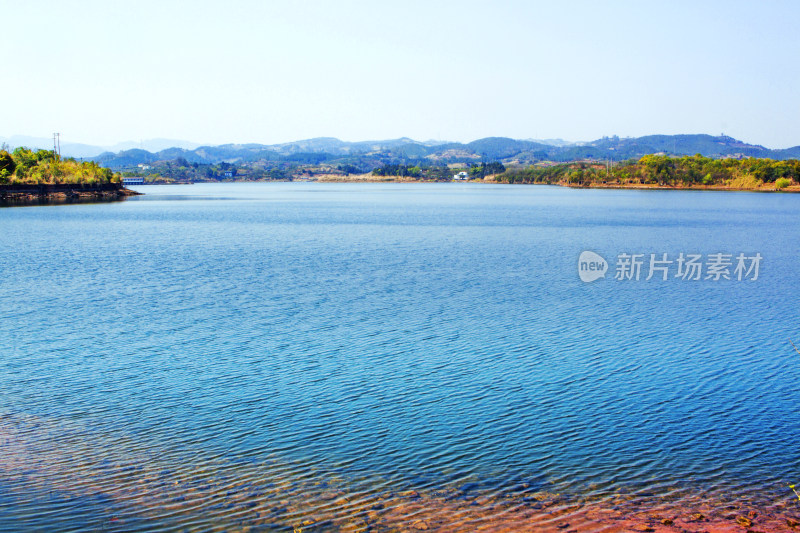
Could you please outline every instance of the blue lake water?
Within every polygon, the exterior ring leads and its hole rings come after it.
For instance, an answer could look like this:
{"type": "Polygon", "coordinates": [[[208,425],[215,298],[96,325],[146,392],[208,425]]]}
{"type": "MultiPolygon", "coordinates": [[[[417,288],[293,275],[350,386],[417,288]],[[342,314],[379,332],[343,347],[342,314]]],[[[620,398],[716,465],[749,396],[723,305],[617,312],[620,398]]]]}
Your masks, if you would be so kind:
{"type": "MultiPolygon", "coordinates": [[[[41,529],[57,520],[61,528],[186,529],[249,523],[260,498],[276,485],[292,497],[322,489],[354,494],[416,490],[507,494],[545,491],[579,495],[723,493],[742,498],[790,498],[786,485],[800,481],[800,358],[789,342],[800,344],[800,196],[785,194],[568,189],[542,186],[278,183],[139,187],[146,195],[118,203],[6,208],[0,211],[0,530],[41,529]],[[650,253],[762,255],[758,280],[718,280],[646,279],[650,253]],[[592,249],[611,263],[606,279],[584,284],[577,275],[578,255],[592,249]],[[618,253],[646,254],[641,280],[613,280],[618,253]],[[189,489],[200,492],[196,505],[171,507],[176,499],[190,502],[189,489]]],[[[260,523],[266,529],[292,528],[307,512],[289,496],[260,523]]],[[[309,504],[317,515],[333,508],[309,504]]]]}

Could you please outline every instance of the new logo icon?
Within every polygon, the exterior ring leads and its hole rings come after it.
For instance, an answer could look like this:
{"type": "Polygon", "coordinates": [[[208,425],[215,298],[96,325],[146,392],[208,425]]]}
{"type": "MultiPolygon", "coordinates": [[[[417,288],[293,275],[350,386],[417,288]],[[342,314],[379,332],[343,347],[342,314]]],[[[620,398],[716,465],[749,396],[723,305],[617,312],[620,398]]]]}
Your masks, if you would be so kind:
{"type": "Polygon", "coordinates": [[[579,255],[578,266],[578,271],[580,278],[583,282],[592,282],[600,278],[604,278],[608,268],[608,264],[603,257],[596,253],[591,251],[584,251],[579,255]]]}

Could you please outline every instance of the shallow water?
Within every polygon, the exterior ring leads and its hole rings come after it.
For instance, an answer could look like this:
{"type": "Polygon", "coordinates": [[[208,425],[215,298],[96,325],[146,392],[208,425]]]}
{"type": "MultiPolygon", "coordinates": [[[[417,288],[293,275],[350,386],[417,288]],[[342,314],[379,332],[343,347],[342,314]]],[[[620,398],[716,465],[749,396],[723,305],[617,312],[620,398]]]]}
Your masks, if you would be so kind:
{"type": "Polygon", "coordinates": [[[705,516],[731,522],[733,509],[758,509],[756,523],[799,511],[788,485],[799,481],[800,357],[788,342],[798,336],[800,199],[793,195],[709,192],[579,190],[532,186],[280,183],[141,187],[146,196],[115,203],[1,209],[0,430],[0,529],[149,529],[396,529],[406,527],[542,529],[593,522],[595,507],[630,516],[666,505],[676,517],[706,505],[705,516]],[[613,281],[613,262],[618,253],[761,253],[763,260],[757,281],[613,281]],[[577,259],[582,250],[595,250],[612,263],[608,278],[587,285],[578,279],[577,259]]]}

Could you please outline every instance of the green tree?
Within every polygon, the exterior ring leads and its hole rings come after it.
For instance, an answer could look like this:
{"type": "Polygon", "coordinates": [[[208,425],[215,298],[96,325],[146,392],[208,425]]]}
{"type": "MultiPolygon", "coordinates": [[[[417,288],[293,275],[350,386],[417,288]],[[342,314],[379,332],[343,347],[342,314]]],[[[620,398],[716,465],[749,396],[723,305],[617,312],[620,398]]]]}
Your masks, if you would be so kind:
{"type": "Polygon", "coordinates": [[[2,183],[7,183],[9,180],[11,175],[15,172],[16,168],[16,163],[11,155],[7,151],[3,150],[4,151],[0,151],[0,179],[2,179],[2,183]]]}
{"type": "Polygon", "coordinates": [[[775,181],[775,188],[779,190],[780,190],[787,187],[791,185],[791,181],[789,179],[785,178],[780,178],[775,181]]]}

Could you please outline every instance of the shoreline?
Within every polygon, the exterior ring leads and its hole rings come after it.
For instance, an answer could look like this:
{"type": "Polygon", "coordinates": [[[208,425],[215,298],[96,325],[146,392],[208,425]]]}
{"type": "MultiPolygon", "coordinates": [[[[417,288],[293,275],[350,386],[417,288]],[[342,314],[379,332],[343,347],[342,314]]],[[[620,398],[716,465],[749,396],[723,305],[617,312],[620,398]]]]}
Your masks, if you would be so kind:
{"type": "Polygon", "coordinates": [[[94,202],[99,201],[117,201],[129,197],[143,194],[126,188],[121,184],[113,183],[95,185],[75,184],[22,184],[0,185],[0,206],[50,205],[55,204],[94,202]]]}
{"type": "Polygon", "coordinates": [[[320,175],[314,179],[298,180],[293,181],[300,182],[362,183],[470,183],[504,185],[545,185],[579,189],[657,190],[682,191],[715,191],[738,192],[789,193],[800,193],[800,185],[791,185],[781,189],[776,189],[772,184],[756,188],[745,188],[720,185],[675,186],[652,184],[638,184],[632,183],[626,184],[596,183],[578,184],[561,182],[549,183],[512,183],[496,181],[494,175],[483,179],[477,179],[461,182],[446,180],[437,181],[429,180],[422,180],[409,177],[397,176],[377,176],[368,174],[346,176],[336,175],[320,175]]]}
{"type": "MultiPolygon", "coordinates": [[[[554,186],[575,189],[647,190],[670,191],[715,191],[738,192],[779,193],[800,193],[800,185],[792,185],[779,189],[768,185],[756,188],[748,188],[717,185],[675,186],[652,184],[609,184],[603,183],[577,184],[561,182],[553,183],[538,182],[532,183],[495,181],[493,175],[488,178],[465,181],[441,180],[425,180],[403,176],[378,176],[370,174],[349,175],[348,176],[325,174],[310,178],[306,177],[289,180],[238,180],[179,182],[172,183],[162,182],[147,183],[143,185],[183,185],[206,184],[258,183],[405,183],[438,184],[453,183],[466,184],[554,186]]],[[[134,195],[145,194],[131,191],[134,195]]]]}
{"type": "MultiPolygon", "coordinates": [[[[739,192],[780,193],[800,193],[800,185],[796,185],[788,186],[782,189],[777,189],[773,187],[745,188],[720,185],[674,186],[642,184],[590,184],[586,185],[576,184],[554,183],[549,185],[580,189],[617,189],[640,190],[662,190],[685,191],[716,191],[739,192]]],[[[541,185],[534,183],[533,185],[541,185]]]]}

